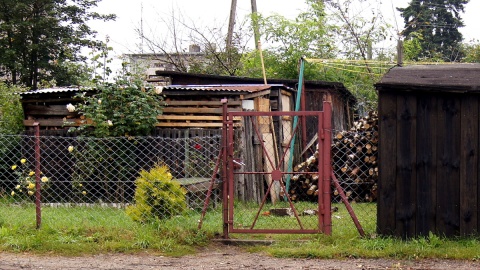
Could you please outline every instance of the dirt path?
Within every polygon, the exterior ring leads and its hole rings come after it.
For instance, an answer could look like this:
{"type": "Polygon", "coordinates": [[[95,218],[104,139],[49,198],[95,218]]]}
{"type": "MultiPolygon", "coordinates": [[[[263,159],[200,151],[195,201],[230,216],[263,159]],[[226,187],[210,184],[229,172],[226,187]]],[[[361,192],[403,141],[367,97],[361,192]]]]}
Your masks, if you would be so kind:
{"type": "Polygon", "coordinates": [[[70,270],[90,269],[111,270],[186,269],[214,269],[218,270],[237,269],[357,269],[453,269],[457,270],[480,269],[480,262],[443,260],[428,260],[400,261],[381,259],[357,259],[335,260],[301,259],[282,259],[274,258],[260,254],[256,254],[245,252],[235,246],[213,245],[196,254],[177,258],[150,255],[145,253],[133,255],[117,254],[111,254],[77,257],[40,256],[25,254],[0,253],[0,269],[5,270],[21,269],[70,270]]]}

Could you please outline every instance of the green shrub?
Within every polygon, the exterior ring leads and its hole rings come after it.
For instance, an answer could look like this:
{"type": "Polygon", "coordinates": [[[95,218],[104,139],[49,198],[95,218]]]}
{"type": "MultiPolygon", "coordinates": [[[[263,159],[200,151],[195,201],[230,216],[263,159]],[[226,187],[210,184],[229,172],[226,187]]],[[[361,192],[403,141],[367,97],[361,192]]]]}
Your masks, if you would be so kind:
{"type": "Polygon", "coordinates": [[[149,171],[142,170],[139,177],[136,180],[135,204],[127,207],[126,211],[128,216],[129,216],[135,221],[144,223],[144,222],[167,219],[173,216],[182,214],[187,209],[186,198],[186,190],[176,181],[172,180],[172,176],[167,166],[159,163],[158,163],[149,171]]]}
{"type": "Polygon", "coordinates": [[[23,124],[23,113],[22,106],[20,100],[20,95],[16,94],[17,93],[25,91],[25,89],[18,86],[11,86],[4,83],[0,81],[0,134],[17,134],[21,133],[24,129],[23,124]]]}

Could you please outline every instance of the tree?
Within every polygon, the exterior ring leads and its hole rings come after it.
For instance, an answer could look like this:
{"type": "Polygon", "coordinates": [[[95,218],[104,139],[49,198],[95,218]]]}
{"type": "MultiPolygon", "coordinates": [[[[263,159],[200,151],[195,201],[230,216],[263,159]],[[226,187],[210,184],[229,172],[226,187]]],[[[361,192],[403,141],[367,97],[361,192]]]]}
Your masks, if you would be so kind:
{"type": "Polygon", "coordinates": [[[475,40],[470,43],[463,44],[462,49],[465,55],[464,59],[463,57],[463,62],[472,63],[480,63],[480,42],[477,40],[475,40]]]}
{"type": "Polygon", "coordinates": [[[152,60],[159,60],[167,66],[173,67],[174,70],[184,72],[190,72],[221,75],[236,75],[241,67],[241,58],[243,53],[247,51],[247,43],[252,35],[245,30],[245,21],[235,25],[234,33],[232,33],[232,46],[227,48],[226,43],[226,36],[224,27],[220,26],[211,27],[198,25],[195,21],[186,21],[181,12],[176,13],[173,9],[170,15],[159,15],[160,20],[159,24],[166,25],[166,32],[159,37],[155,35],[156,31],[145,32],[144,29],[137,28],[136,31],[148,50],[152,52],[152,60]],[[190,53],[186,52],[186,48],[192,45],[200,47],[200,52],[194,53],[190,53]]]}
{"type": "Polygon", "coordinates": [[[354,60],[363,60],[365,68],[370,75],[374,73],[368,62],[373,59],[376,55],[383,55],[388,54],[382,47],[375,48],[375,44],[379,44],[388,38],[388,30],[390,27],[384,20],[382,13],[380,11],[380,1],[370,1],[367,3],[361,0],[348,0],[346,1],[332,0],[326,2],[331,15],[329,23],[335,26],[331,28],[335,34],[335,41],[340,51],[338,57],[354,60]]]}
{"type": "Polygon", "coordinates": [[[416,39],[416,42],[422,49],[413,60],[428,59],[436,59],[444,61],[457,61],[461,59],[460,43],[464,39],[458,29],[464,25],[459,13],[464,12],[464,6],[470,1],[466,0],[412,0],[407,8],[396,8],[400,11],[405,23],[405,28],[402,33],[406,40],[416,39]]]}
{"type": "MultiPolygon", "coordinates": [[[[263,53],[267,77],[272,78],[286,78],[291,79],[298,78],[298,67],[299,59],[304,56],[308,58],[327,58],[335,56],[335,49],[332,42],[331,37],[328,33],[329,28],[326,24],[326,19],[324,9],[324,5],[322,1],[308,0],[309,8],[293,20],[288,19],[278,14],[266,17],[259,16],[253,19],[258,21],[261,34],[264,40],[266,40],[265,47],[269,46],[263,53]]],[[[242,57],[243,68],[239,75],[245,76],[258,77],[262,76],[261,64],[258,51],[254,51],[242,57]]],[[[317,72],[313,71],[310,67],[307,67],[305,72],[309,79],[314,79],[317,72]]]]}
{"type": "Polygon", "coordinates": [[[49,80],[62,70],[61,75],[65,75],[65,65],[69,62],[76,62],[85,58],[79,52],[84,47],[98,47],[103,43],[93,40],[96,32],[87,25],[88,21],[97,19],[104,20],[114,20],[114,15],[102,15],[90,10],[102,0],[1,0],[0,5],[0,65],[4,66],[12,84],[22,84],[35,90],[41,80],[49,80]]]}
{"type": "Polygon", "coordinates": [[[0,134],[18,134],[24,129],[23,122],[23,112],[22,107],[18,93],[26,90],[20,87],[8,85],[0,81],[0,134]]]}

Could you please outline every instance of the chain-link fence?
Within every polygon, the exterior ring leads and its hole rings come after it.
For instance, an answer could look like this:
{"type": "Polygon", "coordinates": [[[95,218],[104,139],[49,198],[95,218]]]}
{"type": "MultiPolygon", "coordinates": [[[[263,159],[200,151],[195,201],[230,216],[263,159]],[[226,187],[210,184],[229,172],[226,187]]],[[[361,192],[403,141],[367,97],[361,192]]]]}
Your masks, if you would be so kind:
{"type": "MultiPolygon", "coordinates": [[[[41,186],[41,208],[72,209],[84,209],[83,215],[94,221],[101,222],[105,216],[99,213],[119,215],[117,210],[125,211],[143,197],[150,208],[166,208],[158,211],[160,218],[168,218],[178,213],[178,207],[168,208],[165,201],[145,199],[145,195],[156,197],[154,190],[167,189],[163,196],[176,196],[176,192],[167,193],[175,186],[141,185],[140,181],[155,183],[162,179],[170,179],[179,184],[183,191],[180,195],[185,204],[180,206],[185,208],[186,215],[198,215],[202,212],[207,194],[211,190],[211,200],[208,208],[218,212],[218,227],[221,228],[221,180],[219,175],[214,175],[218,162],[222,139],[220,135],[201,136],[183,135],[178,136],[148,137],[95,138],[90,137],[32,136],[0,136],[0,210],[0,215],[4,217],[13,214],[20,207],[35,207],[37,185],[41,186]],[[169,173],[156,170],[159,164],[167,167],[169,173]],[[140,186],[147,188],[143,193],[138,190],[140,186]],[[40,171],[35,170],[39,164],[40,171]]],[[[333,132],[332,160],[334,173],[337,177],[366,232],[374,232],[376,222],[375,185],[377,173],[373,165],[376,161],[376,145],[369,136],[374,133],[343,132],[333,132]],[[341,139],[337,134],[343,134],[341,139]],[[350,141],[355,142],[354,147],[350,141]]],[[[332,184],[332,208],[333,232],[343,227],[350,231],[355,229],[346,209],[342,204],[332,184]]],[[[313,198],[319,194],[307,194],[308,189],[303,188],[304,196],[296,195],[295,204],[306,204],[305,209],[316,208],[308,205],[317,201],[313,198]]],[[[245,154],[239,162],[268,171],[264,176],[269,176],[270,169],[258,164],[245,151],[250,148],[243,148],[245,154]]],[[[262,191],[258,194],[264,194],[268,186],[262,178],[262,191]]],[[[256,207],[249,210],[247,203],[242,211],[258,212],[256,207]]],[[[278,145],[289,149],[286,141],[279,141],[278,145]]],[[[308,178],[315,178],[315,171],[307,173],[308,178]]],[[[313,155],[310,150],[302,155],[306,157],[313,155]]],[[[298,189],[292,180],[291,190],[298,189]]],[[[139,216],[137,210],[132,210],[134,216],[139,216]]],[[[260,163],[264,157],[260,156],[260,163]]]]}
{"type": "MultiPolygon", "coordinates": [[[[376,112],[370,112],[368,115],[354,122],[352,129],[347,131],[343,130],[333,132],[332,155],[332,166],[334,174],[353,208],[360,223],[364,228],[367,233],[374,233],[376,229],[376,218],[377,212],[376,207],[377,197],[378,163],[378,118],[376,112]]],[[[340,215],[340,206],[335,206],[333,215],[333,221],[337,220],[337,223],[343,223],[345,219],[345,215],[340,215]]],[[[341,202],[341,198],[339,193],[334,187],[332,197],[332,203],[335,204],[341,202]]]]}
{"type": "MultiPolygon", "coordinates": [[[[138,199],[139,193],[136,189],[140,180],[155,182],[155,178],[166,180],[174,179],[184,189],[186,207],[197,214],[202,208],[208,189],[212,186],[212,201],[218,204],[218,179],[214,177],[212,182],[213,167],[218,158],[221,137],[217,136],[209,137],[170,138],[156,137],[133,137],[111,138],[31,136],[0,136],[0,202],[1,206],[23,206],[35,203],[37,185],[41,184],[41,207],[74,207],[83,206],[87,207],[126,208],[138,199]],[[162,174],[154,169],[165,164],[168,170],[162,174]],[[40,171],[36,170],[39,164],[40,171]]],[[[165,196],[176,196],[168,190],[161,190],[165,196]]],[[[161,189],[163,186],[153,186],[149,189],[161,189]]],[[[164,215],[170,216],[171,212],[164,215]]]]}

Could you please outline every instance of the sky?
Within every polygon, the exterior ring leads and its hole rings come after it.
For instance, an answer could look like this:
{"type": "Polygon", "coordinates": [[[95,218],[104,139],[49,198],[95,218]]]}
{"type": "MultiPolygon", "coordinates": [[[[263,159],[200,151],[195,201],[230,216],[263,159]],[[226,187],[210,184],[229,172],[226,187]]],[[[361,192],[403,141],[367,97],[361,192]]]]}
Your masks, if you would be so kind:
{"type": "MultiPolygon", "coordinates": [[[[114,59],[123,54],[140,52],[140,46],[141,42],[135,29],[140,29],[141,20],[145,34],[160,36],[167,31],[161,18],[170,18],[173,11],[177,15],[192,21],[198,26],[223,26],[227,28],[231,2],[226,0],[102,0],[96,10],[101,13],[112,13],[118,15],[115,22],[95,22],[90,25],[98,32],[97,38],[104,40],[108,34],[109,40],[109,45],[113,47],[114,59]]],[[[257,0],[257,11],[265,16],[279,14],[291,19],[307,7],[303,0],[257,0]]],[[[462,16],[466,27],[460,29],[466,41],[474,39],[480,40],[480,26],[480,17],[477,13],[480,9],[480,0],[471,0],[466,6],[466,11],[462,16]]],[[[411,0],[382,0],[381,11],[389,23],[401,30],[404,26],[403,21],[395,7],[406,7],[411,0]]],[[[237,18],[242,19],[251,11],[250,0],[237,0],[237,18]]],[[[378,1],[369,1],[373,4],[378,1]]]]}

